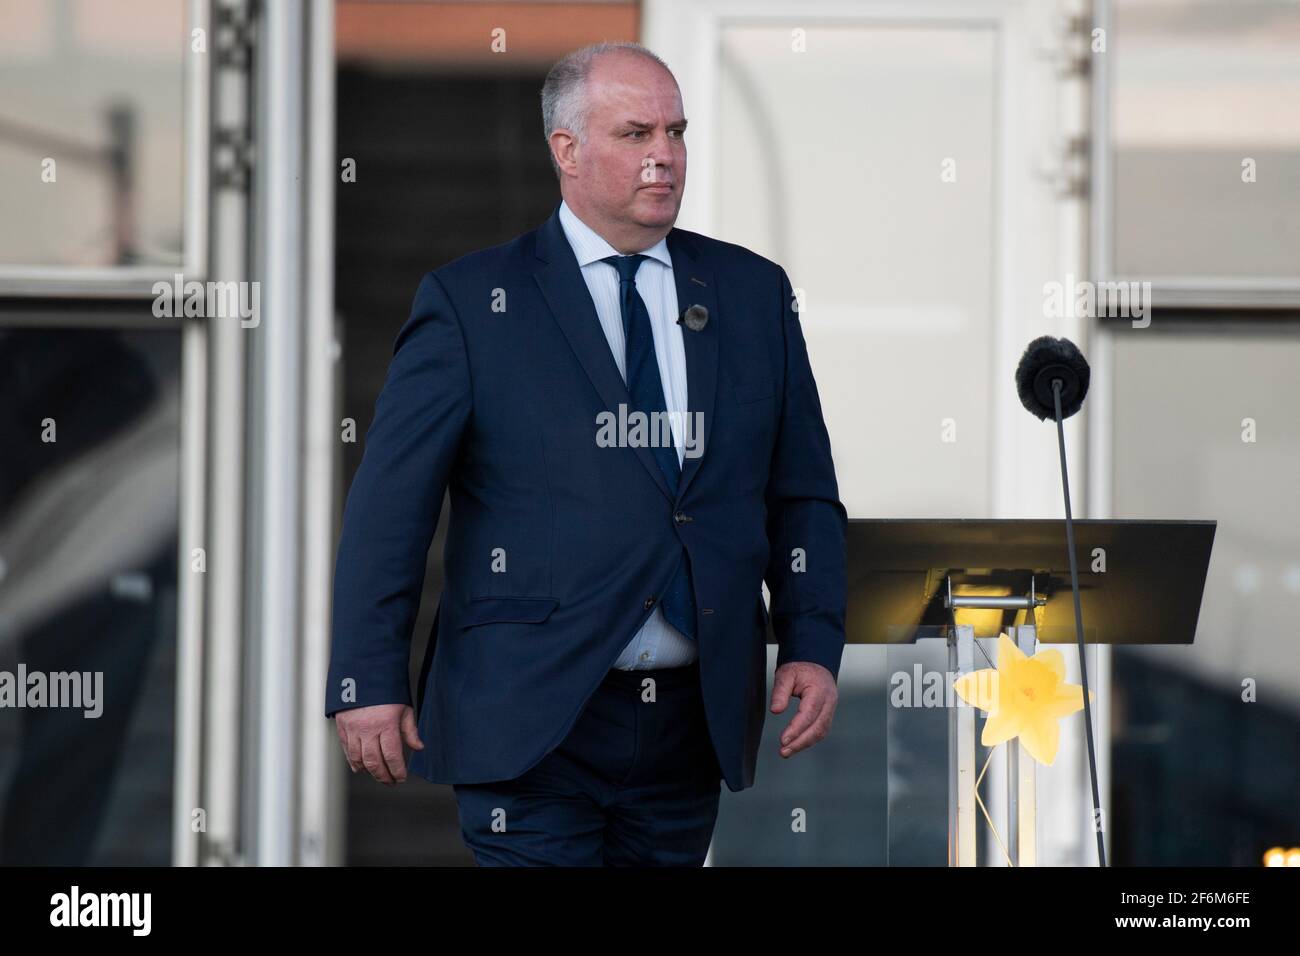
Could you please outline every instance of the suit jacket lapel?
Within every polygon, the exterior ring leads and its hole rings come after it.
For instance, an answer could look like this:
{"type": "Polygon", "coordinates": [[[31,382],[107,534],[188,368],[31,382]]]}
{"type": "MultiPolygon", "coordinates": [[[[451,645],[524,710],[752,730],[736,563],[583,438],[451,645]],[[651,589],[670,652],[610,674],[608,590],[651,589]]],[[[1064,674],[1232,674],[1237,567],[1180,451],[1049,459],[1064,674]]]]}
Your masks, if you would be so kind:
{"type": "Polygon", "coordinates": [[[703,421],[703,434],[695,433],[696,455],[683,458],[683,469],[678,488],[678,500],[682,497],[702,464],[714,418],[715,398],[717,389],[720,316],[713,273],[705,261],[697,244],[675,227],[667,237],[677,293],[679,319],[691,305],[701,305],[707,310],[708,320],[702,329],[694,332],[683,324],[680,331],[683,337],[687,368],[688,409],[693,424],[697,418],[703,421]]]}
{"type": "MultiPolygon", "coordinates": [[[[535,253],[539,263],[534,275],[554,317],[607,410],[617,415],[620,403],[631,409],[631,397],[614,360],[575,256],[559,222],[558,205],[552,215],[537,231],[535,253]]],[[[664,496],[672,501],[672,496],[649,447],[633,446],[633,451],[664,496]]],[[[593,442],[597,422],[591,421],[593,442]]]]}

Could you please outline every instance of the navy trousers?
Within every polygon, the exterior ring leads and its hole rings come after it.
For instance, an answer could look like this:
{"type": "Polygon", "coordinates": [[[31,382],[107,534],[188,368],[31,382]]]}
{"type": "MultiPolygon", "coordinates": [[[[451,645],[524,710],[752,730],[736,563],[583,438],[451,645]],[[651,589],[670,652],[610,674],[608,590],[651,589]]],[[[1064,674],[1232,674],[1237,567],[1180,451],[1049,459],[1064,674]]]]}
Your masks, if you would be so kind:
{"type": "Polygon", "coordinates": [[[704,861],[717,817],[722,774],[706,726],[697,662],[682,667],[628,671],[612,669],[590,699],[566,738],[524,774],[508,781],[453,785],[463,837],[479,865],[550,865],[573,866],[632,865],[700,866],[704,861]],[[645,688],[647,680],[653,681],[653,697],[645,688]]]}

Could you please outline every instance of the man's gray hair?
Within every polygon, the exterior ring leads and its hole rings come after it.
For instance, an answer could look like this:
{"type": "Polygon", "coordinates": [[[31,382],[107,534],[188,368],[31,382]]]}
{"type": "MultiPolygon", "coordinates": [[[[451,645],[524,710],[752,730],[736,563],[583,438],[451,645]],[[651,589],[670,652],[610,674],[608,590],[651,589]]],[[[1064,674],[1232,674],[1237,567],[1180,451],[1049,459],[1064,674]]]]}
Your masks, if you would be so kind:
{"type": "Polygon", "coordinates": [[[636,54],[650,59],[672,74],[666,63],[646,47],[630,40],[592,44],[567,54],[555,63],[548,73],[541,90],[542,114],[548,157],[558,179],[561,173],[550,146],[550,136],[557,129],[569,129],[580,143],[585,143],[587,136],[587,119],[586,82],[596,59],[603,54],[624,51],[636,54]]]}

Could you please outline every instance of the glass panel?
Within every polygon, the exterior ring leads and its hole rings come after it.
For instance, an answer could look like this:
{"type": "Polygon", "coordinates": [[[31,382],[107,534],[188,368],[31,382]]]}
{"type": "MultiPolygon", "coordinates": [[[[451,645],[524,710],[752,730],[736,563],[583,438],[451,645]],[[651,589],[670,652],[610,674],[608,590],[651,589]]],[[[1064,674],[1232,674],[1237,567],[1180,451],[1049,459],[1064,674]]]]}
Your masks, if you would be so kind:
{"type": "Polygon", "coordinates": [[[1114,511],[1116,516],[1219,521],[1195,642],[1192,646],[1116,648],[1114,656],[1113,814],[1110,821],[1115,865],[1259,865],[1267,847],[1294,844],[1300,823],[1300,663],[1294,624],[1300,616],[1300,421],[1294,413],[1300,398],[1300,342],[1293,337],[1256,335],[1236,337],[1182,330],[1175,335],[1125,333],[1115,339],[1115,408],[1128,410],[1114,421],[1114,511]]]}
{"type": "Polygon", "coordinates": [[[1142,277],[1300,277],[1300,60],[1300,3],[1284,0],[1114,0],[1113,195],[1114,274],[1142,277]],[[1254,182],[1243,182],[1243,162],[1254,162],[1254,182]]]}
{"type": "Polygon", "coordinates": [[[73,865],[166,865],[170,862],[175,673],[180,341],[178,332],[25,329],[0,329],[0,593],[0,819],[0,864],[73,865]]]}
{"type": "Polygon", "coordinates": [[[0,7],[0,196],[5,215],[0,225],[0,265],[87,267],[147,264],[177,265],[182,262],[182,59],[187,48],[185,4],[171,0],[117,0],[113,3],[35,0],[6,0],[0,7]]]}
{"type": "MultiPolygon", "coordinates": [[[[712,866],[883,866],[886,862],[887,810],[886,761],[887,757],[885,652],[880,646],[852,645],[845,648],[839,679],[839,699],[831,733],[812,748],[785,760],[778,754],[779,734],[799,705],[794,699],[784,714],[767,713],[757,762],[756,785],[736,794],[722,784],[719,814],[711,847],[712,866]]],[[[769,644],[767,662],[769,696],[778,647],[769,644]]]]}
{"type": "MultiPolygon", "coordinates": [[[[948,674],[948,646],[946,640],[926,639],[915,643],[886,645],[891,693],[886,698],[888,815],[887,866],[946,866],[948,849],[949,712],[944,703],[948,674]]],[[[983,824],[983,818],[977,818],[977,827],[983,824]]]]}

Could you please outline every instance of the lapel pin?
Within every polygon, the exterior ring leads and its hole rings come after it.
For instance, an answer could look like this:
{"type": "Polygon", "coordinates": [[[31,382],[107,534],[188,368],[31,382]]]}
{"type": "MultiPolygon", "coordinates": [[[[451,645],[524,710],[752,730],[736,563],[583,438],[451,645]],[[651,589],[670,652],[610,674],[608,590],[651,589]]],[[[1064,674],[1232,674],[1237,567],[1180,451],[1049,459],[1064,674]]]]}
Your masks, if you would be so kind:
{"type": "Polygon", "coordinates": [[[706,307],[697,304],[689,306],[677,321],[679,325],[684,324],[688,329],[698,332],[704,328],[708,320],[708,312],[706,307]]]}

